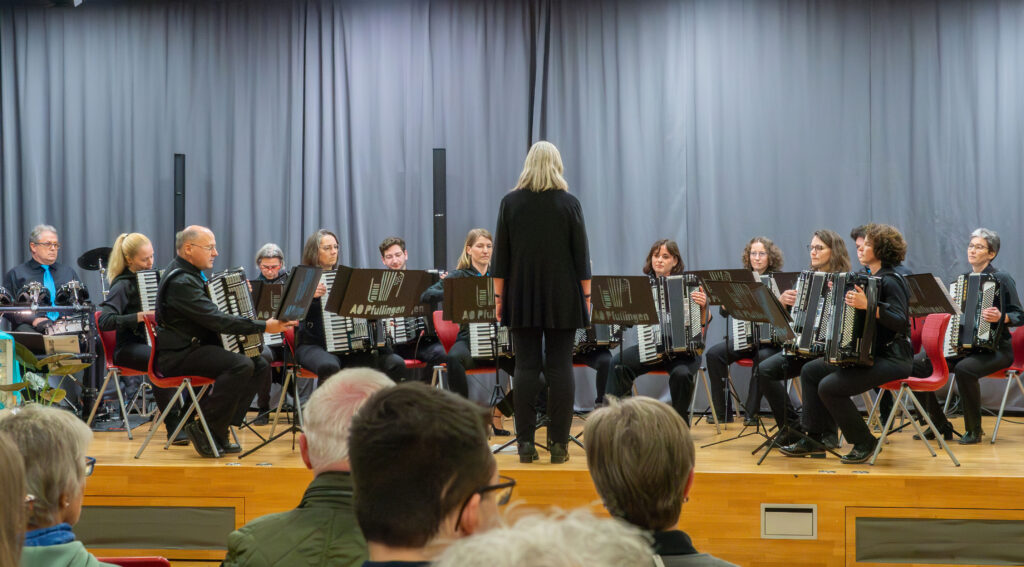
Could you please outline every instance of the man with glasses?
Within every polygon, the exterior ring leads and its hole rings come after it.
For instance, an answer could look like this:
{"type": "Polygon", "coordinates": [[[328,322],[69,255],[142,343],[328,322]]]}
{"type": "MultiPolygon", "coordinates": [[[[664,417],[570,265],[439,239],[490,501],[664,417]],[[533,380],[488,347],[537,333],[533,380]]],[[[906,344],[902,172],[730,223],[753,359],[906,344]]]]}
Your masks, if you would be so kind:
{"type": "MultiPolygon", "coordinates": [[[[49,292],[50,305],[54,304],[57,292],[63,285],[71,281],[79,281],[78,275],[72,267],[57,262],[58,254],[61,246],[56,228],[49,225],[41,224],[34,227],[29,235],[30,259],[8,271],[4,279],[4,286],[11,294],[18,294],[23,286],[31,282],[40,282],[49,292]]],[[[10,313],[5,315],[13,322],[15,331],[44,333],[60,316],[55,312],[39,312],[30,314],[18,314],[10,313]]]]}
{"type": "Polygon", "coordinates": [[[496,523],[499,506],[508,502],[515,483],[513,479],[499,476],[496,463],[487,443],[487,430],[490,420],[486,411],[474,403],[453,393],[411,382],[377,392],[358,412],[352,422],[349,440],[349,456],[358,497],[355,504],[357,520],[367,542],[370,559],[362,565],[366,567],[429,565],[428,545],[436,552],[434,544],[484,531],[496,523]]]}
{"type": "MultiPolygon", "coordinates": [[[[260,356],[250,357],[223,349],[220,334],[278,333],[296,324],[276,320],[256,321],[223,313],[207,295],[205,270],[210,270],[218,254],[214,234],[207,227],[189,226],[175,236],[176,257],[165,269],[156,301],[157,329],[157,367],[164,376],[194,375],[216,379],[216,385],[200,400],[200,407],[220,453],[238,453],[242,447],[230,441],[229,426],[240,425],[259,386],[269,379],[270,365],[260,356]]],[[[216,456],[197,420],[183,428],[200,456],[211,457],[216,456]]]]}

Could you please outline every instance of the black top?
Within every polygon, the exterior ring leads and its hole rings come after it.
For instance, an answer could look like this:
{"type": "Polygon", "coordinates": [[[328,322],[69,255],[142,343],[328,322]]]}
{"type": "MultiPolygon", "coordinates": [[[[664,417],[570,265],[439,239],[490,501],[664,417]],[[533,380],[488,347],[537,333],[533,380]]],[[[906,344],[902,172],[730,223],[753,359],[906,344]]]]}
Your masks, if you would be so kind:
{"type": "MultiPolygon", "coordinates": [[[[33,259],[29,260],[13,268],[5,274],[3,286],[17,301],[17,295],[23,286],[28,283],[34,281],[42,282],[44,271],[40,263],[33,259]]],[[[71,266],[56,262],[50,266],[50,272],[57,290],[63,285],[71,281],[80,281],[76,272],[71,266]]],[[[4,314],[15,324],[31,324],[32,320],[39,317],[45,316],[45,313],[27,314],[13,313],[4,314]]],[[[56,298],[51,296],[51,306],[56,298]]]]}
{"type": "Polygon", "coordinates": [[[103,331],[109,331],[116,330],[116,340],[117,348],[129,343],[147,344],[145,326],[137,320],[137,313],[143,311],[136,273],[126,270],[115,278],[104,302],[100,304],[99,328],[103,331]]]}
{"type": "MultiPolygon", "coordinates": [[[[908,268],[902,264],[898,264],[891,267],[894,272],[901,275],[906,276],[914,275],[913,271],[908,268]]],[[[857,273],[870,273],[867,266],[863,266],[857,273]]]]}
{"type": "Polygon", "coordinates": [[[528,190],[515,190],[504,196],[499,210],[491,271],[493,276],[505,280],[501,320],[511,328],[577,329],[588,326],[589,318],[579,281],[591,279],[588,239],[581,206],[576,197],[565,191],[551,190],[536,192],[528,190]]]}
{"type": "Polygon", "coordinates": [[[281,269],[279,272],[277,277],[271,280],[271,279],[266,278],[261,271],[259,275],[256,279],[261,282],[273,284],[282,284],[286,283],[288,275],[287,271],[285,269],[281,269]]]}
{"type": "Polygon", "coordinates": [[[316,345],[326,349],[326,340],[323,319],[322,298],[318,297],[313,299],[307,312],[306,317],[299,322],[296,328],[296,345],[316,345]]]}
{"type": "Polygon", "coordinates": [[[1010,274],[999,270],[990,263],[981,273],[990,274],[999,282],[999,295],[994,299],[993,306],[999,308],[1001,312],[1009,318],[1009,323],[1001,322],[997,324],[997,345],[999,350],[1012,350],[1011,338],[1009,327],[1015,327],[1024,324],[1024,310],[1021,305],[1014,280],[1010,274]]]}
{"type": "MultiPolygon", "coordinates": [[[[443,301],[443,279],[433,284],[421,294],[421,303],[438,304],[443,301]]],[[[492,275],[489,269],[487,273],[481,273],[473,266],[465,269],[458,269],[449,273],[445,278],[480,277],[492,275]]],[[[461,325],[456,341],[469,342],[469,329],[468,324],[461,325]]]]}
{"type": "MultiPolygon", "coordinates": [[[[878,312],[875,342],[875,355],[896,354],[891,350],[885,348],[899,335],[910,337],[908,302],[909,302],[909,290],[905,281],[890,267],[883,267],[873,275],[880,278],[877,304],[878,312]]],[[[909,348],[904,352],[897,353],[901,356],[909,352],[909,348]]]]}
{"type": "Polygon", "coordinates": [[[156,307],[158,325],[157,334],[157,351],[172,351],[181,350],[195,343],[206,345],[222,346],[219,334],[248,334],[265,332],[266,324],[262,321],[254,321],[222,312],[206,293],[205,277],[199,269],[180,257],[176,257],[167,267],[161,280],[156,307]]]}

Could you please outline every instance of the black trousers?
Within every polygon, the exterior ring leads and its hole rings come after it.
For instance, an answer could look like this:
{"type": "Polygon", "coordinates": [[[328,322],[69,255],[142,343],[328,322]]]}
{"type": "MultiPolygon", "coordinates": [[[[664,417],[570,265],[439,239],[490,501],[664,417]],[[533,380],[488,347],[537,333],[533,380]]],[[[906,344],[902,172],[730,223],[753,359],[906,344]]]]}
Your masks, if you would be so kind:
{"type": "Polygon", "coordinates": [[[263,382],[269,379],[270,366],[261,356],[250,358],[214,345],[197,345],[178,351],[163,351],[158,353],[157,361],[159,370],[166,376],[191,375],[213,378],[216,382],[200,402],[200,407],[214,435],[225,440],[230,425],[241,425],[250,402],[263,382]]]}
{"type": "Polygon", "coordinates": [[[622,397],[631,393],[632,386],[637,377],[652,371],[663,371],[669,374],[669,388],[673,407],[689,425],[689,407],[694,391],[696,375],[699,369],[700,358],[691,356],[683,356],[649,365],[641,364],[639,356],[639,347],[634,345],[623,350],[621,358],[616,352],[611,361],[612,369],[606,390],[606,394],[622,397]]]}
{"type": "MultiPolygon", "coordinates": [[[[734,351],[731,344],[727,340],[714,345],[705,351],[705,356],[712,397],[716,413],[719,417],[725,419],[729,417],[726,412],[731,406],[731,399],[727,394],[729,366],[744,358],[754,358],[753,350],[738,352],[734,351]]],[[[752,376],[748,388],[748,393],[745,404],[748,417],[755,415],[759,412],[762,395],[758,381],[752,376]]],[[[766,360],[780,351],[779,347],[767,346],[762,346],[759,350],[757,357],[758,362],[766,360]]]]}
{"type": "Polygon", "coordinates": [[[405,373],[404,359],[389,351],[382,351],[378,353],[366,352],[355,353],[339,356],[328,352],[318,345],[298,345],[296,349],[296,358],[301,367],[316,373],[321,384],[343,368],[365,367],[374,368],[384,373],[396,383],[402,381],[405,373]]]}
{"type": "Polygon", "coordinates": [[[611,369],[612,354],[608,348],[598,348],[573,357],[574,364],[583,364],[596,371],[596,386],[597,394],[595,402],[600,403],[603,401],[611,369]]]}
{"type": "Polygon", "coordinates": [[[516,358],[518,358],[519,344],[515,344],[517,352],[517,357],[499,357],[496,362],[492,360],[474,359],[471,355],[470,347],[467,341],[457,340],[447,354],[446,359],[449,390],[468,398],[468,383],[465,371],[477,368],[498,365],[496,366],[513,377],[516,372],[516,358]]]}
{"type": "MultiPolygon", "coordinates": [[[[955,375],[957,388],[961,397],[966,431],[981,432],[981,397],[979,380],[993,373],[1009,367],[1013,362],[1012,348],[1008,344],[1005,348],[990,352],[980,352],[961,357],[946,359],[950,372],[955,375]]],[[[934,392],[929,392],[922,395],[923,403],[936,426],[948,422],[934,392]]],[[[932,366],[925,353],[915,356],[912,375],[918,377],[928,377],[932,371],[932,366]]]]}
{"type": "MultiPolygon", "coordinates": [[[[761,360],[758,365],[758,381],[760,390],[769,403],[776,423],[780,429],[784,427],[796,428],[799,423],[799,417],[794,407],[783,382],[788,379],[799,376],[802,369],[811,359],[788,356],[781,351],[769,357],[761,360]]],[[[807,394],[803,393],[805,403],[807,394]]]]}
{"type": "MultiPolygon", "coordinates": [[[[433,366],[444,364],[447,359],[447,355],[442,345],[436,341],[420,341],[419,343],[413,342],[402,344],[394,345],[393,349],[396,355],[408,360],[417,360],[427,364],[427,368],[422,369],[418,369],[414,372],[419,372],[415,379],[422,381],[427,382],[431,379],[433,366]]],[[[407,371],[407,379],[413,378],[407,371]]]]}
{"type": "Polygon", "coordinates": [[[516,351],[513,385],[514,390],[515,424],[519,442],[533,442],[536,423],[536,400],[546,383],[548,392],[547,411],[550,422],[548,429],[548,442],[568,443],[574,401],[575,385],[572,367],[572,355],[576,329],[517,328],[511,330],[516,351]]]}
{"type": "Polygon", "coordinates": [[[848,441],[854,444],[865,444],[875,439],[851,397],[860,394],[887,382],[908,377],[913,367],[909,341],[899,341],[890,345],[883,356],[876,356],[872,367],[837,367],[826,363],[824,359],[816,359],[806,364],[801,371],[801,382],[804,397],[803,414],[803,424],[807,432],[814,434],[835,432],[837,424],[848,441]]]}

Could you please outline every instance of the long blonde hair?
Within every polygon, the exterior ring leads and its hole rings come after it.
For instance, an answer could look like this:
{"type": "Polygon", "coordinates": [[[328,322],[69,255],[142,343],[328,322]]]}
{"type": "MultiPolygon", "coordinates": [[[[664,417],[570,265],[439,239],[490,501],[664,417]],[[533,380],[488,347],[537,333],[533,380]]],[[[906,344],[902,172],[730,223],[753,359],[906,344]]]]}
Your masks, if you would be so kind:
{"type": "Polygon", "coordinates": [[[108,261],[107,279],[111,283],[128,268],[128,259],[134,256],[142,246],[151,244],[151,241],[144,235],[140,233],[123,233],[118,236],[113,245],[108,261]]]}
{"type": "Polygon", "coordinates": [[[522,189],[538,192],[554,189],[567,191],[569,186],[563,175],[563,164],[559,151],[552,143],[545,141],[538,141],[531,147],[525,160],[523,169],[519,177],[515,190],[522,189]]]}
{"type": "Polygon", "coordinates": [[[485,238],[489,240],[493,243],[493,236],[487,229],[481,228],[474,228],[469,231],[457,265],[457,269],[467,269],[473,266],[471,257],[468,253],[467,249],[471,247],[481,238],[485,238]]]}

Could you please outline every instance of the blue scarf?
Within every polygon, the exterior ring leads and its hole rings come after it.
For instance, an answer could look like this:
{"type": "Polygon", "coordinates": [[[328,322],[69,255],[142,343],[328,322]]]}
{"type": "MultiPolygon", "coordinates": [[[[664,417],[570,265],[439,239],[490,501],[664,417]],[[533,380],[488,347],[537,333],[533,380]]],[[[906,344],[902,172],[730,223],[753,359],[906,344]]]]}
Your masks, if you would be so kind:
{"type": "Polygon", "coordinates": [[[75,541],[75,536],[69,523],[62,523],[54,526],[28,531],[25,535],[25,547],[34,547],[55,545],[69,543],[75,541]]]}

